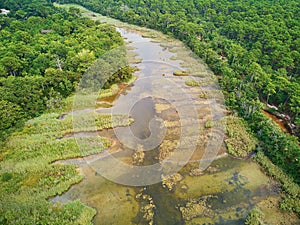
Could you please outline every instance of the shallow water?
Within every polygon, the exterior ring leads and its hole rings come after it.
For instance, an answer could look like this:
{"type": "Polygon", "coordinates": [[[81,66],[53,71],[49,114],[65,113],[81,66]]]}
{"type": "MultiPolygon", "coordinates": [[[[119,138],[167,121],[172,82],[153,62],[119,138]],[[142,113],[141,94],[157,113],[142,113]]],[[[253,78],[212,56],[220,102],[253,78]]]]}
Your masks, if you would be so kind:
{"type": "MultiPolygon", "coordinates": [[[[113,107],[105,110],[99,109],[97,113],[128,114],[136,121],[130,126],[116,128],[98,134],[114,140],[117,144],[113,146],[113,154],[109,154],[96,158],[91,157],[84,163],[80,163],[79,167],[84,176],[84,180],[79,184],[74,186],[65,194],[55,197],[52,201],[68,201],[78,199],[97,210],[97,214],[93,222],[97,224],[148,224],[141,209],[146,200],[137,200],[136,195],[141,193],[152,197],[155,206],[153,220],[155,224],[243,224],[245,217],[255,203],[271,195],[276,195],[276,185],[272,183],[270,179],[263,174],[255,163],[226,157],[213,161],[216,156],[222,154],[224,150],[221,133],[223,127],[206,129],[204,125],[208,121],[217,121],[224,116],[219,98],[208,92],[208,98],[200,98],[199,94],[204,90],[215,90],[216,86],[215,82],[208,84],[206,83],[199,87],[188,87],[184,82],[190,79],[201,81],[204,77],[176,77],[172,75],[175,70],[189,70],[187,61],[196,60],[189,55],[185,60],[185,68],[182,61],[171,59],[177,56],[175,48],[168,48],[169,42],[164,40],[152,42],[150,38],[143,38],[141,32],[123,28],[117,29],[129,43],[128,44],[142,61],[135,65],[140,69],[136,73],[138,80],[129,88],[115,96],[103,100],[113,103],[113,107]],[[173,189],[170,191],[158,182],[162,176],[172,175],[175,171],[181,174],[183,179],[174,183],[173,189]],[[184,218],[180,208],[189,208],[191,212],[194,204],[198,203],[205,200],[205,210],[202,214],[199,210],[190,218],[184,218]],[[135,170],[132,155],[140,146],[146,152],[140,167],[148,168],[144,170],[135,170]],[[192,171],[199,170],[199,163],[205,170],[193,175],[192,171]],[[189,201],[194,201],[191,208],[187,205],[189,201]],[[221,143],[213,141],[220,137],[221,143]]],[[[198,62],[203,71],[196,72],[206,73],[205,67],[198,62]]],[[[82,133],[76,135],[95,135],[95,133],[82,133]]]]}
{"type": "Polygon", "coordinates": [[[280,129],[286,133],[288,133],[290,132],[286,129],[285,124],[283,120],[270,113],[267,111],[263,110],[264,115],[271,119],[280,127],[280,129]]]}

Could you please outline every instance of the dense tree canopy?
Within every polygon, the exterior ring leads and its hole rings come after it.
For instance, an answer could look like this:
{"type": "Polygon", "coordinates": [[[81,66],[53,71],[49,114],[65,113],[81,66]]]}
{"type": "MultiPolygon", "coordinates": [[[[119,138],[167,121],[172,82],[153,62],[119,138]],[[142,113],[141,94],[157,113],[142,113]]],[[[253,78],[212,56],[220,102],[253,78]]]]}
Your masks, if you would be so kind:
{"type": "MultiPolygon", "coordinates": [[[[0,15],[0,109],[0,114],[1,122],[0,127],[1,137],[4,138],[11,127],[21,124],[23,120],[39,115],[46,109],[54,106],[48,103],[54,99],[65,97],[73,92],[82,75],[95,60],[109,50],[121,45],[123,41],[119,33],[111,26],[96,23],[88,19],[80,17],[80,13],[76,8],[71,8],[68,12],[54,7],[51,2],[38,0],[34,1],[9,0],[0,2],[0,8],[10,9],[8,16],[0,15]],[[10,114],[10,118],[6,117],[10,114]]],[[[115,76],[121,80],[125,78],[131,71],[125,69],[115,76]]]]}
{"type": "Polygon", "coordinates": [[[171,33],[183,40],[200,56],[206,59],[206,61],[215,72],[223,76],[222,83],[224,88],[229,92],[236,91],[227,83],[228,68],[233,69],[230,73],[230,79],[237,78],[250,87],[250,91],[258,92],[260,99],[280,107],[282,111],[289,113],[295,120],[299,114],[300,97],[299,92],[299,74],[300,70],[299,33],[300,28],[299,1],[272,1],[268,0],[258,1],[243,1],[239,0],[231,1],[202,0],[186,1],[155,1],[125,0],[115,1],[109,0],[105,1],[91,0],[86,1],[74,0],[61,0],[60,2],[71,2],[78,3],[106,15],[113,16],[128,22],[150,27],[171,33]]]}

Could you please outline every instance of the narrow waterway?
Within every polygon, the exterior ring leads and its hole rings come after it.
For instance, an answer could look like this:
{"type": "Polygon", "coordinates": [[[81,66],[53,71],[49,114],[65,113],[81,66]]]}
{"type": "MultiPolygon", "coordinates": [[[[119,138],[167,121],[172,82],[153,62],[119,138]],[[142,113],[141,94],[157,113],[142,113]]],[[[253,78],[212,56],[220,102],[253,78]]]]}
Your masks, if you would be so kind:
{"type": "Polygon", "coordinates": [[[286,129],[285,124],[283,120],[270,113],[267,111],[263,110],[264,115],[269,118],[273,121],[275,122],[275,124],[279,126],[281,130],[285,132],[285,133],[289,133],[290,132],[286,129]]]}
{"type": "MultiPolygon", "coordinates": [[[[97,214],[94,219],[94,224],[155,224],[159,225],[192,224],[243,224],[246,216],[256,203],[272,196],[277,196],[277,186],[266,176],[262,173],[258,165],[252,162],[235,159],[226,156],[222,157],[226,151],[223,142],[224,130],[221,126],[214,128],[207,128],[205,124],[212,121],[218,123],[224,116],[224,103],[215,79],[205,65],[180,43],[157,32],[132,27],[125,25],[117,28],[127,43],[127,47],[142,61],[136,64],[132,62],[131,66],[137,66],[139,71],[134,74],[139,78],[133,84],[111,98],[101,99],[114,105],[110,108],[104,110],[114,114],[128,114],[134,119],[134,123],[128,127],[120,127],[96,133],[114,141],[112,154],[108,149],[101,157],[96,158],[92,156],[85,160],[64,161],[70,163],[77,163],[85,179],[79,184],[74,186],[67,192],[61,196],[56,197],[51,200],[64,202],[78,199],[97,210],[97,214]],[[178,70],[188,71],[189,76],[174,76],[173,73],[178,70]],[[163,182],[159,182],[162,177],[167,178],[163,182]],[[140,147],[144,154],[137,151],[140,147]]],[[[95,133],[85,133],[76,135],[95,135],[95,133]]],[[[98,113],[104,112],[99,109],[98,113]]]]}

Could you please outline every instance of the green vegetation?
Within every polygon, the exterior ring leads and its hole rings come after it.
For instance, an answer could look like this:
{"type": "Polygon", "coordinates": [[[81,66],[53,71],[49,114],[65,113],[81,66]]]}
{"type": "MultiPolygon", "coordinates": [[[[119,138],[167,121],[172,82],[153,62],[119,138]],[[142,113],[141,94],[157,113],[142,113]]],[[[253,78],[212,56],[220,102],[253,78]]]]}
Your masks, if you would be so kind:
{"type": "Polygon", "coordinates": [[[247,217],[245,223],[245,225],[262,225],[265,224],[261,221],[263,217],[263,213],[259,210],[260,209],[254,208],[247,217]]]}
{"type": "MultiPolygon", "coordinates": [[[[68,190],[70,186],[81,181],[82,177],[73,165],[50,164],[57,160],[84,156],[101,152],[112,144],[110,140],[99,137],[77,137],[81,144],[79,148],[71,134],[128,125],[133,121],[120,114],[112,120],[110,115],[90,114],[69,116],[59,121],[60,111],[70,111],[73,98],[67,98],[66,103],[62,100],[73,93],[76,87],[82,88],[103,86],[108,89],[101,92],[100,97],[107,97],[117,93],[117,87],[111,85],[131,78],[132,67],[123,67],[107,79],[102,79],[97,83],[91,82],[95,72],[113,62],[109,56],[93,65],[96,60],[112,49],[123,44],[121,37],[112,26],[102,24],[80,17],[80,11],[71,7],[68,12],[53,7],[51,1],[5,0],[0,3],[0,7],[12,10],[8,16],[0,15],[0,135],[3,140],[17,128],[21,128],[9,137],[0,150],[0,224],[89,224],[96,212],[78,201],[63,204],[50,202],[46,200],[68,190]],[[86,115],[93,117],[93,125],[86,124],[86,115]],[[79,83],[82,76],[87,70],[87,79],[79,83]],[[74,119],[78,124],[77,128],[73,129],[74,119]],[[47,110],[53,112],[39,116],[47,110]],[[101,63],[108,59],[108,64],[101,63]]],[[[252,1],[248,3],[240,0],[232,1],[215,1],[205,0],[183,1],[141,1],[131,0],[109,1],[89,0],[85,1],[73,0],[60,0],[59,2],[70,2],[82,4],[95,11],[132,23],[157,29],[181,39],[198,55],[202,58],[219,77],[226,96],[227,105],[245,120],[230,117],[227,129],[229,136],[226,143],[230,153],[239,156],[246,156],[258,143],[259,149],[256,159],[270,175],[280,181],[285,195],[280,204],[280,208],[300,214],[299,191],[299,172],[300,166],[298,141],[295,137],[285,134],[270,121],[263,116],[261,110],[263,102],[278,106],[280,111],[290,115],[293,122],[299,127],[300,96],[299,77],[299,6],[296,1],[252,1]],[[248,134],[254,132],[258,142],[248,134]]],[[[267,179],[253,176],[253,171],[259,171],[258,165],[249,164],[242,172],[248,176],[239,176],[237,183],[249,188],[256,183],[254,190],[259,189],[257,183],[267,184],[267,179]]],[[[222,193],[220,186],[208,175],[203,175],[207,182],[189,177],[185,180],[193,185],[182,184],[185,190],[182,195],[193,191],[198,196],[200,184],[211,185],[217,193],[222,193]]],[[[262,224],[262,214],[255,208],[247,218],[246,224],[262,224]]],[[[99,97],[99,92],[81,94],[74,96],[91,107],[89,99],[99,97]]],[[[202,202],[196,204],[188,206],[188,208],[197,213],[201,212],[202,202]]],[[[237,192],[233,190],[233,196],[246,200],[245,191],[237,192]]],[[[185,71],[174,71],[175,76],[187,76],[185,71]]],[[[228,185],[227,176],[221,174],[224,184],[228,185]]],[[[205,125],[208,129],[216,124],[209,121],[205,125]]],[[[187,81],[186,85],[195,86],[195,83],[187,81]]],[[[193,218],[186,210],[186,217],[193,218]]],[[[236,182],[236,176],[228,182],[236,182]]],[[[125,53],[121,49],[120,57],[125,53]]],[[[203,192],[209,188],[203,186],[203,192]]],[[[199,95],[205,98],[205,93],[199,95]]]]}
{"type": "Polygon", "coordinates": [[[299,111],[300,100],[299,73],[300,69],[299,35],[300,26],[299,7],[297,1],[271,1],[267,0],[246,2],[241,0],[231,1],[202,0],[184,1],[154,1],[148,0],[142,1],[130,0],[108,1],[88,0],[83,2],[79,0],[60,0],[59,3],[78,3],[94,11],[131,23],[156,29],[172,35],[186,43],[196,54],[202,58],[220,79],[220,83],[226,98],[226,102],[229,107],[243,117],[259,141],[259,145],[271,160],[293,178],[295,182],[300,183],[300,160],[299,155],[300,149],[297,138],[284,134],[275,127],[261,112],[263,102],[277,106],[281,112],[288,114],[299,129],[299,111]]]}
{"type": "Polygon", "coordinates": [[[179,70],[175,70],[173,73],[174,76],[188,76],[188,73],[185,71],[179,70]]]}
{"type": "Polygon", "coordinates": [[[103,87],[105,89],[109,88],[112,84],[116,84],[118,83],[125,82],[125,83],[131,80],[132,76],[132,73],[135,72],[135,68],[128,66],[126,66],[120,69],[109,77],[109,78],[105,83],[103,87]]]}
{"type": "Polygon", "coordinates": [[[258,112],[252,114],[250,118],[251,123],[248,123],[258,140],[260,148],[262,149],[264,153],[273,163],[281,168],[284,172],[292,177],[296,183],[300,184],[300,175],[298,172],[300,169],[300,147],[296,137],[286,134],[276,125],[269,119],[266,119],[261,111],[256,111],[258,112]]]}
{"type": "Polygon", "coordinates": [[[18,224],[22,223],[29,224],[39,223],[44,224],[88,224],[91,219],[95,214],[95,211],[83,205],[79,202],[71,202],[65,205],[51,203],[46,201],[49,197],[61,194],[68,189],[71,185],[79,182],[83,177],[76,172],[76,166],[72,165],[49,164],[57,160],[84,156],[101,152],[102,150],[107,148],[111,145],[111,141],[98,136],[76,137],[80,142],[80,150],[74,137],[63,137],[67,134],[105,129],[113,126],[125,126],[130,124],[132,120],[120,115],[115,117],[112,125],[111,115],[93,114],[95,121],[95,127],[91,127],[81,126],[85,129],[81,130],[73,130],[73,120],[79,120],[75,117],[88,117],[88,114],[82,115],[68,115],[62,120],[57,119],[60,115],[57,113],[49,113],[28,121],[25,125],[22,131],[13,133],[9,139],[3,149],[1,149],[1,159],[2,159],[0,172],[1,176],[0,189],[1,202],[0,203],[0,218],[1,224],[11,223],[18,224]]]}
{"type": "Polygon", "coordinates": [[[250,152],[255,150],[257,144],[257,140],[247,131],[247,128],[245,122],[241,119],[237,117],[232,116],[228,116],[227,118],[226,116],[226,127],[229,138],[225,140],[226,145],[229,153],[235,156],[242,157],[243,157],[247,156],[250,152]]]}
{"type": "Polygon", "coordinates": [[[192,86],[192,87],[196,86],[200,86],[199,82],[195,80],[189,80],[184,83],[188,86],[192,86]]]}
{"type": "Polygon", "coordinates": [[[211,128],[215,125],[213,121],[207,121],[205,124],[205,128],[211,128]]]}
{"type": "Polygon", "coordinates": [[[238,117],[234,116],[227,116],[223,118],[220,121],[216,122],[209,120],[204,124],[205,128],[211,128],[215,126],[218,127],[226,127],[227,134],[227,138],[225,139],[225,143],[228,151],[231,155],[239,157],[245,157],[249,155],[253,150],[254,152],[258,143],[257,139],[252,135],[245,121],[242,119],[238,117]]]}
{"type": "Polygon", "coordinates": [[[255,157],[255,158],[258,162],[267,172],[267,173],[273,177],[281,183],[281,186],[286,195],[282,200],[280,203],[280,208],[287,211],[293,211],[300,215],[300,199],[299,201],[300,193],[300,188],[298,184],[294,183],[292,179],[285,174],[282,170],[275,165],[266,157],[262,151],[258,151],[258,152],[255,157]]]}
{"type": "MultiPolygon", "coordinates": [[[[98,23],[80,16],[80,12],[74,8],[70,8],[68,12],[62,9],[55,8],[49,1],[7,0],[0,2],[0,8],[10,9],[9,15],[0,15],[0,138],[3,142],[0,147],[0,224],[91,224],[91,220],[97,214],[95,210],[84,205],[79,201],[69,202],[64,204],[49,202],[49,198],[61,194],[69,189],[71,185],[78,183],[83,179],[75,165],[63,165],[52,163],[58,160],[85,156],[101,152],[112,144],[111,140],[96,136],[78,136],[79,146],[72,134],[84,132],[92,132],[117,126],[128,126],[133,120],[121,115],[116,115],[112,120],[111,115],[102,115],[92,112],[83,114],[67,115],[60,120],[61,112],[70,112],[73,107],[74,97],[65,98],[74,92],[76,87],[82,87],[81,77],[87,71],[87,76],[93,75],[93,66],[97,59],[109,51],[123,44],[121,36],[112,26],[98,23]],[[93,124],[85,124],[80,127],[73,127],[74,123],[84,123],[87,117],[93,118],[93,124]]],[[[132,68],[127,66],[116,69],[108,79],[102,79],[104,87],[109,89],[78,96],[86,100],[95,94],[95,99],[104,95],[108,96],[112,95],[112,91],[116,86],[110,88],[111,84],[131,79],[132,68]]]]}
{"type": "Polygon", "coordinates": [[[200,98],[206,99],[207,97],[207,93],[204,91],[202,91],[199,95],[200,98]]]}
{"type": "MultiPolygon", "coordinates": [[[[59,106],[62,99],[70,95],[75,89],[84,72],[101,56],[110,50],[122,45],[123,41],[119,33],[111,25],[100,24],[86,18],[81,17],[79,11],[74,8],[70,8],[68,12],[62,9],[57,9],[47,0],[39,1],[8,0],[0,2],[0,8],[5,8],[10,10],[8,16],[0,15],[0,126],[0,134],[2,141],[17,127],[22,126],[23,122],[33,117],[41,115],[46,110],[51,109],[59,106]]],[[[112,75],[106,82],[104,86],[105,88],[109,87],[112,83],[123,81],[131,77],[132,68],[128,67],[124,67],[112,75]]]]}

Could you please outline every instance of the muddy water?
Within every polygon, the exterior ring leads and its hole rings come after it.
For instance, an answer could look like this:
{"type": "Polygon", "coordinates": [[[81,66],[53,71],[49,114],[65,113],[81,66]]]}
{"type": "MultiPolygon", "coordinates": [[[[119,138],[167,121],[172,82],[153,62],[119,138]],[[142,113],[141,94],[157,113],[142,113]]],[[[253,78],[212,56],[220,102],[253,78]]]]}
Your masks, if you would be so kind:
{"type": "MultiPolygon", "coordinates": [[[[174,51],[183,46],[165,47],[170,44],[162,39],[160,43],[154,42],[149,38],[143,38],[140,32],[123,28],[117,29],[129,43],[128,44],[142,61],[135,65],[140,69],[136,74],[139,78],[128,90],[106,100],[115,105],[110,109],[112,114],[128,114],[136,121],[129,127],[121,127],[98,134],[114,140],[117,144],[113,146],[112,154],[105,154],[97,158],[90,157],[83,163],[78,163],[80,171],[84,176],[84,180],[79,184],[74,186],[66,193],[53,199],[53,201],[68,201],[78,199],[97,210],[97,214],[94,219],[94,224],[146,224],[153,219],[153,223],[158,225],[187,224],[242,224],[247,214],[255,204],[268,196],[277,195],[276,186],[262,173],[257,165],[250,161],[244,161],[227,157],[216,160],[204,171],[199,171],[199,162],[204,164],[224,152],[224,147],[217,144],[209,145],[209,141],[217,137],[212,128],[205,128],[205,122],[210,121],[217,121],[222,118],[223,114],[219,99],[212,97],[203,98],[199,97],[203,90],[210,91],[215,89],[215,84],[204,83],[200,86],[190,87],[185,84],[186,80],[193,79],[200,83],[206,77],[201,76],[177,77],[172,75],[175,70],[191,70],[187,62],[195,60],[192,56],[186,56],[184,67],[181,60],[171,60],[179,56],[174,51]],[[160,166],[154,171],[132,172],[133,161],[132,156],[139,145],[146,151],[140,166],[145,166],[167,162],[170,167],[160,166]],[[160,183],[150,184],[151,180],[155,180],[162,175],[170,175],[167,169],[177,164],[181,165],[178,171],[182,178],[174,183],[171,191],[160,183]],[[147,199],[139,200],[135,197],[140,193],[149,196],[153,199],[154,209],[154,217],[150,219],[145,219],[147,215],[142,207],[147,199]],[[121,172],[110,156],[128,166],[121,172]],[[183,147],[179,139],[185,137],[183,147]],[[118,182],[110,181],[106,178],[115,178],[118,182]],[[108,170],[111,171],[109,175],[102,173],[108,170]],[[215,147],[216,152],[208,152],[215,147]],[[143,178],[146,185],[141,185],[143,178]],[[174,152],[177,147],[180,151],[174,152]]],[[[196,72],[206,74],[205,66],[200,65],[196,72]]],[[[95,133],[87,133],[82,135],[95,135],[95,133]]],[[[76,163],[74,160],[68,163],[76,163]]],[[[100,108],[99,113],[103,112],[100,108]]]]}
{"type": "Polygon", "coordinates": [[[268,112],[264,110],[263,113],[269,118],[273,120],[271,121],[274,121],[280,128],[280,129],[286,133],[288,133],[290,132],[286,129],[285,124],[283,120],[268,112]]]}

